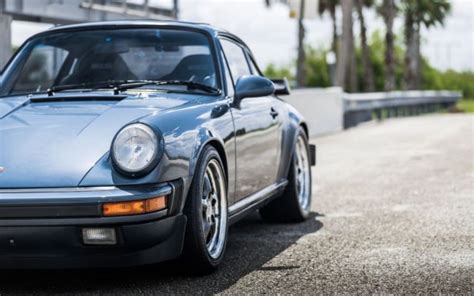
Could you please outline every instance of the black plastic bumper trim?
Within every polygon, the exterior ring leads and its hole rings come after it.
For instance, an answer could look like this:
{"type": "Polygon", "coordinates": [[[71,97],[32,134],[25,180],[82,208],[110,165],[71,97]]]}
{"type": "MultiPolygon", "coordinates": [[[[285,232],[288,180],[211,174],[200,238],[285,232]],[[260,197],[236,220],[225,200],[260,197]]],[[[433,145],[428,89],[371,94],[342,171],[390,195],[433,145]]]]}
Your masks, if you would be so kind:
{"type": "Polygon", "coordinates": [[[315,166],[316,164],[316,154],[317,150],[316,145],[312,144],[309,145],[310,150],[310,154],[311,166],[315,166]]]}
{"type": "MultiPolygon", "coordinates": [[[[81,227],[72,225],[15,227],[0,227],[0,269],[35,269],[64,268],[90,268],[135,266],[156,263],[178,257],[182,251],[186,222],[186,218],[183,214],[155,221],[139,224],[117,224],[108,226],[116,229],[119,239],[119,244],[114,246],[85,246],[82,242],[81,227]]],[[[89,225],[93,227],[98,225],[89,225]]]]}
{"type": "Polygon", "coordinates": [[[65,218],[51,218],[23,219],[0,219],[0,227],[5,226],[49,226],[72,225],[107,225],[119,223],[141,223],[145,222],[159,219],[165,217],[167,214],[168,210],[164,210],[148,214],[134,215],[129,216],[109,217],[95,217],[87,218],[89,217],[65,218]]]}

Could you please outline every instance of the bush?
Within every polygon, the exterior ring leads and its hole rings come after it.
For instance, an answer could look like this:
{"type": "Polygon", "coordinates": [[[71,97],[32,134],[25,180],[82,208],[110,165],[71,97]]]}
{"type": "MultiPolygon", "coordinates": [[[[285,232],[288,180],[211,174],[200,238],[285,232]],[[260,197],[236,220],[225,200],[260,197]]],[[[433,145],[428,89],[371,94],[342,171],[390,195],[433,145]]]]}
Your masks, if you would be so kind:
{"type": "Polygon", "coordinates": [[[432,67],[424,60],[422,70],[422,89],[445,90],[449,90],[462,91],[464,98],[474,99],[474,72],[459,72],[451,70],[444,71],[440,71],[432,67]]]}
{"type": "Polygon", "coordinates": [[[271,79],[275,79],[286,78],[289,80],[294,80],[294,76],[290,67],[281,66],[277,66],[271,63],[265,68],[264,72],[263,70],[265,76],[271,79]]]}
{"type": "Polygon", "coordinates": [[[306,80],[307,86],[312,87],[331,87],[331,80],[329,71],[329,67],[326,61],[327,50],[321,49],[315,49],[311,47],[306,47],[306,80]]]}

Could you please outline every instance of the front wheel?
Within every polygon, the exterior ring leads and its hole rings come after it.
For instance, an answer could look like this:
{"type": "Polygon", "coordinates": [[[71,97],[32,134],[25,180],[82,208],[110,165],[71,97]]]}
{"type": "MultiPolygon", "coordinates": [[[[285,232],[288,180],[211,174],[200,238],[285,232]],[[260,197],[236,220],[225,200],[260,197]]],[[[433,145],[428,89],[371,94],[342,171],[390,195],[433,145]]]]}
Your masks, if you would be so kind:
{"type": "Polygon", "coordinates": [[[307,219],[309,215],[311,206],[312,188],[311,163],[309,149],[308,139],[304,131],[301,127],[298,133],[298,137],[295,145],[291,163],[288,175],[288,184],[283,194],[279,197],[272,201],[267,205],[260,209],[260,214],[264,220],[271,222],[301,222],[307,219]]]}
{"type": "Polygon", "coordinates": [[[211,146],[206,146],[203,151],[199,160],[187,199],[184,210],[183,210],[188,219],[184,244],[183,257],[187,266],[195,273],[204,274],[211,272],[215,269],[222,260],[224,253],[227,240],[228,217],[227,204],[227,185],[222,163],[221,159],[217,151],[211,146]]]}

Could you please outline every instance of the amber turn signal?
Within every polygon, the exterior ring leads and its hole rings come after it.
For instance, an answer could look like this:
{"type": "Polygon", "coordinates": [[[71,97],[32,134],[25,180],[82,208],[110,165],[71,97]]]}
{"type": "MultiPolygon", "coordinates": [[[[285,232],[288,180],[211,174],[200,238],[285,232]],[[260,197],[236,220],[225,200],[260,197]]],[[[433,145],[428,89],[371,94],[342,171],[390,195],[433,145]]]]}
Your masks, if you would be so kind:
{"type": "Polygon", "coordinates": [[[107,203],[103,204],[103,216],[121,216],[142,214],[159,211],[166,208],[166,197],[164,196],[157,197],[145,200],[133,201],[121,202],[107,203]]]}

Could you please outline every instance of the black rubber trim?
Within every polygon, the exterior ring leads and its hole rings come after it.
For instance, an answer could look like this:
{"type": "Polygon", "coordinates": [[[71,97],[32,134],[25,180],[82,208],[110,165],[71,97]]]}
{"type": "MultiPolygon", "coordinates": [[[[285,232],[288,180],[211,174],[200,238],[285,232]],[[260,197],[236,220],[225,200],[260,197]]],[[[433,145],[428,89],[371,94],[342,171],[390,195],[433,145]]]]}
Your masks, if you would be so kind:
{"type": "Polygon", "coordinates": [[[230,225],[234,224],[240,220],[245,217],[250,213],[264,206],[271,201],[276,198],[280,196],[284,191],[288,182],[285,180],[284,182],[280,183],[280,185],[272,191],[267,194],[261,198],[250,204],[241,209],[239,209],[235,212],[230,214],[229,219],[229,223],[230,225]]]}
{"type": "Polygon", "coordinates": [[[169,216],[170,215],[174,215],[179,214],[181,205],[182,205],[184,199],[183,190],[183,183],[184,183],[182,179],[180,179],[170,183],[173,189],[172,198],[168,199],[169,216]]]}
{"type": "Polygon", "coordinates": [[[41,226],[19,227],[0,227],[0,269],[31,269],[113,267],[133,266],[156,263],[176,258],[181,255],[186,224],[186,218],[183,214],[156,221],[152,221],[141,224],[117,224],[108,226],[116,229],[120,244],[112,246],[85,246],[82,242],[81,227],[75,226],[41,226]]]}
{"type": "MultiPolygon", "coordinates": [[[[175,181],[168,183],[162,187],[164,190],[168,189],[171,194],[166,194],[168,208],[154,213],[127,216],[111,217],[102,217],[102,206],[103,202],[110,202],[136,200],[148,199],[157,196],[152,189],[155,187],[150,187],[151,192],[139,191],[119,200],[102,200],[100,194],[107,194],[107,190],[103,193],[94,191],[90,192],[91,196],[82,198],[83,202],[76,201],[72,202],[64,203],[68,196],[73,199],[70,195],[75,193],[74,191],[68,192],[53,192],[50,194],[60,195],[64,194],[64,199],[52,198],[49,200],[44,197],[49,195],[47,191],[39,193],[31,192],[31,197],[35,197],[38,193],[42,198],[35,201],[31,198],[28,202],[19,198],[10,200],[11,204],[0,205],[0,226],[18,226],[41,225],[76,225],[120,223],[136,223],[159,219],[167,215],[174,215],[178,212],[171,213],[168,209],[172,209],[180,202],[182,182],[175,181]]],[[[162,189],[158,188],[156,192],[161,195],[162,189]]]]}
{"type": "Polygon", "coordinates": [[[101,213],[100,206],[96,203],[93,204],[82,204],[62,206],[60,205],[49,205],[27,206],[8,206],[0,207],[0,215],[1,219],[22,218],[29,217],[27,218],[62,217],[100,217],[101,213]]]}
{"type": "Polygon", "coordinates": [[[144,222],[151,221],[163,218],[167,215],[168,210],[167,209],[149,214],[144,214],[128,216],[112,217],[83,218],[54,218],[32,219],[6,219],[0,220],[0,227],[7,226],[46,226],[69,225],[108,225],[118,223],[140,223],[144,222]]]}
{"type": "Polygon", "coordinates": [[[316,153],[317,149],[316,145],[312,144],[309,145],[310,151],[309,150],[310,154],[310,160],[311,166],[315,166],[316,164],[316,153]]]}

